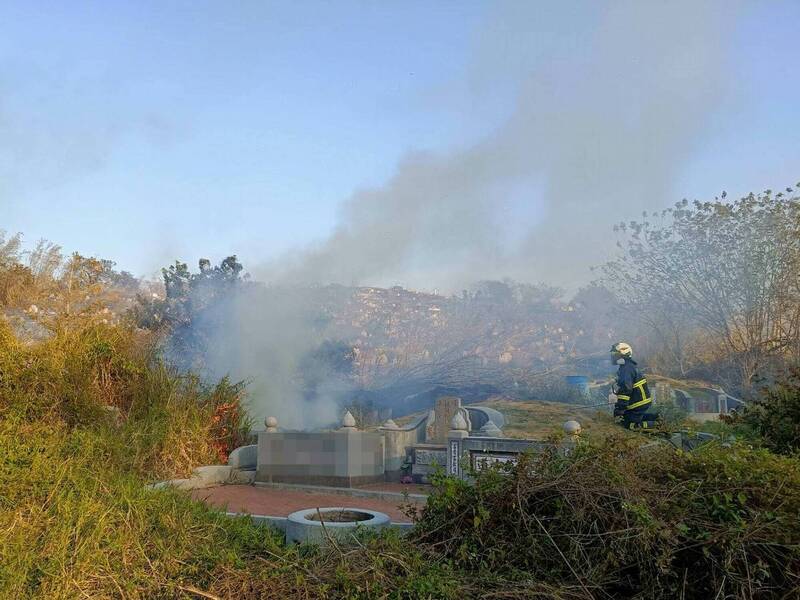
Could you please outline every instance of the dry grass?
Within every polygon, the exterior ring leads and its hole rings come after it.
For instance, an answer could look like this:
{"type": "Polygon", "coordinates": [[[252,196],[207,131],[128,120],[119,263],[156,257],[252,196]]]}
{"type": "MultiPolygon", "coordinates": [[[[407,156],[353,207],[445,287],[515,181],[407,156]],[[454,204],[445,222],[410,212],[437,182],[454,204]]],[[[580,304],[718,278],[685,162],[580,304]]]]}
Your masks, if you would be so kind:
{"type": "MultiPolygon", "coordinates": [[[[493,408],[501,412],[507,421],[503,429],[504,436],[515,438],[526,438],[542,440],[561,432],[565,421],[574,419],[580,422],[586,436],[591,438],[617,434],[621,428],[615,426],[613,419],[601,409],[578,408],[573,405],[555,402],[535,401],[520,401],[499,397],[495,397],[474,405],[493,408]]],[[[424,413],[415,413],[393,419],[400,427],[409,423],[424,413]]]]}
{"type": "Polygon", "coordinates": [[[506,424],[502,430],[507,437],[520,438],[545,439],[556,433],[560,432],[565,421],[573,419],[580,422],[585,435],[589,437],[602,437],[617,433],[621,429],[615,426],[612,418],[600,409],[588,408],[578,408],[572,405],[561,403],[538,401],[519,401],[497,398],[479,404],[493,408],[501,412],[506,417],[506,424]]]}
{"type": "Polygon", "coordinates": [[[800,590],[800,462],[742,445],[727,447],[710,444],[695,453],[682,453],[658,445],[643,449],[631,438],[616,437],[597,444],[585,443],[567,458],[554,451],[525,457],[516,465],[506,465],[481,473],[473,484],[447,479],[438,482],[439,492],[430,497],[418,526],[419,542],[436,548],[462,570],[502,579],[506,597],[686,599],[733,598],[796,598],[800,590]],[[520,593],[511,595],[511,582],[516,582],[520,593]]]}

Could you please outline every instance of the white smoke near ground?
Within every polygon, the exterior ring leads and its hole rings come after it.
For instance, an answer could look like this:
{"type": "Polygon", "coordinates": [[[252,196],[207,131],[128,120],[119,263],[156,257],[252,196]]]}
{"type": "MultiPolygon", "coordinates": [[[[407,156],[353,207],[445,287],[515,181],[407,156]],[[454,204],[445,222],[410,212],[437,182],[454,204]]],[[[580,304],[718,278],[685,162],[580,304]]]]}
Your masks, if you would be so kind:
{"type": "MultiPolygon", "coordinates": [[[[474,144],[447,153],[410,151],[384,186],[360,191],[343,202],[340,219],[329,238],[252,270],[257,279],[288,285],[329,283],[383,285],[400,283],[411,288],[458,290],[471,281],[509,277],[572,287],[589,279],[589,268],[610,256],[612,224],[640,217],[643,210],[663,208],[674,200],[676,175],[706,137],[708,122],[725,91],[728,71],[727,33],[736,15],[732,3],[659,2],[628,1],[607,4],[587,3],[548,6],[526,2],[501,5],[479,33],[466,86],[478,101],[493,98],[492,89],[515,90],[514,110],[497,129],[474,144]]],[[[253,377],[254,415],[273,414],[289,427],[312,426],[329,420],[338,412],[334,401],[323,395],[310,405],[301,399],[292,381],[299,360],[321,341],[302,294],[289,295],[290,301],[262,289],[238,300],[234,325],[221,336],[215,360],[216,370],[253,377]]]]}
{"type": "Polygon", "coordinates": [[[274,288],[257,285],[240,287],[235,294],[217,308],[218,329],[214,341],[208,349],[206,361],[214,377],[229,375],[238,380],[248,380],[251,400],[249,414],[259,428],[266,416],[276,416],[281,426],[296,429],[311,429],[336,422],[339,411],[337,397],[343,390],[333,382],[319,390],[310,398],[305,396],[299,379],[303,367],[301,363],[320,343],[319,327],[315,324],[319,317],[318,307],[304,288],[274,288]]]}

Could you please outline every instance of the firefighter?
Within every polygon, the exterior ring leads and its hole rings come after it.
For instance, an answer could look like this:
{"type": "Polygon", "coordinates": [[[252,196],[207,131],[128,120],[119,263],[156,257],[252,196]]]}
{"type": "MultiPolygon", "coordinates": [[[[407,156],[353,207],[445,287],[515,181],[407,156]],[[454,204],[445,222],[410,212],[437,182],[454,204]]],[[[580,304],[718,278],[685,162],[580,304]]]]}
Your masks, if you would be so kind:
{"type": "Polygon", "coordinates": [[[645,376],[639,371],[637,363],[633,359],[631,346],[623,341],[613,345],[611,349],[611,361],[618,366],[616,381],[609,396],[609,403],[614,403],[614,416],[622,417],[621,423],[626,429],[653,428],[657,415],[647,412],[652,406],[652,399],[645,376]]]}

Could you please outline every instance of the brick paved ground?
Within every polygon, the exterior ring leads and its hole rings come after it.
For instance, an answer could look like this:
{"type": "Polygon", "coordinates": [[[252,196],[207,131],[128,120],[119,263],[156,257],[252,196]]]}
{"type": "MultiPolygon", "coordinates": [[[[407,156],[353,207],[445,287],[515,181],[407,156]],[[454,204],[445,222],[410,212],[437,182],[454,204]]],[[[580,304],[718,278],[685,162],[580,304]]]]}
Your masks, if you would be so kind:
{"type": "Polygon", "coordinates": [[[384,482],[382,483],[368,484],[357,487],[359,489],[400,493],[406,492],[409,494],[430,494],[433,486],[421,484],[406,484],[391,482],[384,482]]]}
{"type": "Polygon", "coordinates": [[[329,494],[296,490],[256,487],[248,485],[226,485],[196,490],[191,491],[192,498],[204,501],[232,512],[244,512],[252,514],[276,516],[287,516],[291,513],[301,509],[343,506],[357,508],[363,508],[382,512],[388,515],[393,522],[409,522],[409,518],[403,514],[398,505],[402,503],[402,499],[391,501],[374,498],[351,497],[339,494],[329,494]]]}

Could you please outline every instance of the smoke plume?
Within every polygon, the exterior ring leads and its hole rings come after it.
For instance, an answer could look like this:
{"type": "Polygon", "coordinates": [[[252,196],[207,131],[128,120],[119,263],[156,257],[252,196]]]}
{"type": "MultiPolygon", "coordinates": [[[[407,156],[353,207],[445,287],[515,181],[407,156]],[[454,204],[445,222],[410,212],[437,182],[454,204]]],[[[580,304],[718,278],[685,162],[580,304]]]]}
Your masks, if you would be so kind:
{"type": "MultiPolygon", "coordinates": [[[[494,130],[473,144],[449,152],[411,151],[405,156],[386,185],[357,192],[342,204],[340,219],[330,237],[254,270],[255,278],[284,285],[329,283],[383,285],[402,284],[411,288],[458,290],[465,283],[508,276],[523,281],[542,281],[571,287],[588,279],[590,266],[607,258],[613,223],[640,217],[643,210],[664,207],[674,199],[673,183],[684,163],[706,138],[706,125],[726,87],[727,59],[725,32],[732,26],[732,4],[631,2],[543,7],[540,2],[501,5],[476,35],[471,67],[464,81],[451,82],[451,95],[470,94],[467,104],[482,105],[511,94],[514,107],[494,130]]],[[[302,402],[292,381],[299,360],[321,342],[312,314],[300,293],[282,299],[263,289],[239,300],[235,324],[220,341],[216,362],[218,371],[254,376],[255,415],[275,414],[287,426],[315,425],[335,416],[336,406],[323,394],[312,404],[302,402]]]]}
{"type": "Polygon", "coordinates": [[[328,239],[259,269],[258,274],[270,280],[382,284],[400,282],[412,287],[457,289],[464,281],[507,276],[570,286],[587,279],[589,267],[606,257],[612,225],[639,216],[643,210],[672,204],[676,175],[708,133],[706,125],[726,87],[726,37],[735,13],[730,3],[647,3],[631,1],[602,5],[586,3],[558,9],[535,3],[514,3],[501,6],[476,37],[475,52],[464,93],[472,93],[475,105],[505,93],[516,94],[513,111],[497,129],[473,145],[449,153],[409,152],[385,186],[359,191],[344,202],[339,223],[328,239]]]}

